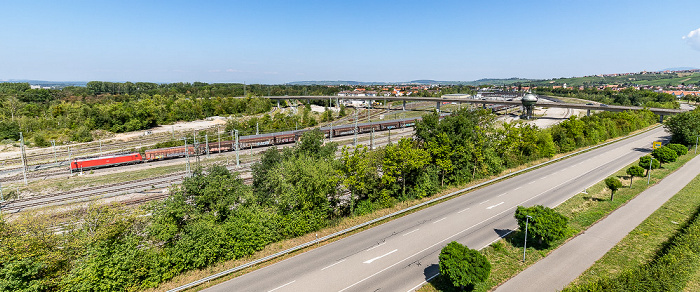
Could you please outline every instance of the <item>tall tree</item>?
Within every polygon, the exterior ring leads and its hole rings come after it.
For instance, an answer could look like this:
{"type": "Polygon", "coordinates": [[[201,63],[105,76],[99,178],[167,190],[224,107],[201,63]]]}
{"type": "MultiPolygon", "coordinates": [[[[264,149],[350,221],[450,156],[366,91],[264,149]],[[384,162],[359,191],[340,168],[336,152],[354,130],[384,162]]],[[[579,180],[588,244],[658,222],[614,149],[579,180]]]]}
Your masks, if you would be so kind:
{"type": "Polygon", "coordinates": [[[401,138],[398,143],[387,146],[384,159],[383,168],[384,172],[382,178],[384,182],[392,183],[400,181],[402,189],[402,195],[405,196],[406,192],[406,186],[408,177],[418,170],[424,167],[429,161],[429,155],[427,151],[416,146],[413,140],[406,138],[401,138]]]}

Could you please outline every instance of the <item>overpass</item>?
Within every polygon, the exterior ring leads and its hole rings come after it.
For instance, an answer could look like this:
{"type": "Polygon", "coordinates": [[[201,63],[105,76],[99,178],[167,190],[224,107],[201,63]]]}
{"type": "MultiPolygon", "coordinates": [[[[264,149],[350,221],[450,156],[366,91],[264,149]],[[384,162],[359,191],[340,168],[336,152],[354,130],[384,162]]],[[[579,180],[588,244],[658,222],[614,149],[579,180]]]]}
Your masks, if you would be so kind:
{"type": "MultiPolygon", "coordinates": [[[[363,96],[355,96],[351,97],[341,96],[262,96],[262,98],[267,98],[273,100],[277,100],[279,106],[279,100],[335,100],[337,104],[339,100],[367,100],[402,101],[404,110],[406,101],[436,102],[436,109],[440,111],[440,104],[444,102],[464,104],[462,103],[484,105],[489,104],[522,106],[522,102],[518,100],[489,100],[479,99],[457,98],[423,97],[405,97],[363,96]]],[[[618,106],[599,104],[577,104],[551,101],[541,98],[535,106],[577,109],[587,110],[589,115],[591,110],[620,112],[630,110],[640,110],[646,107],[630,106],[618,106]]],[[[656,114],[659,115],[662,121],[664,116],[684,112],[687,110],[676,109],[654,108],[645,108],[656,114]]]]}

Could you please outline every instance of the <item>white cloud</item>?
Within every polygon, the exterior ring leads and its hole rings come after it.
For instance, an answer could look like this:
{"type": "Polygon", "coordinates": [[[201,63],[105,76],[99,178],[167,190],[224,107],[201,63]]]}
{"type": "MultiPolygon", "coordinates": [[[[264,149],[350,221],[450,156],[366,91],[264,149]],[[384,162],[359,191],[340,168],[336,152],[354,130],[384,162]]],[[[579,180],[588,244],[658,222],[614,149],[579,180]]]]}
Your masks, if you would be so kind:
{"type": "Polygon", "coordinates": [[[687,35],[682,38],[694,49],[700,51],[700,28],[697,29],[692,31],[687,35]]]}

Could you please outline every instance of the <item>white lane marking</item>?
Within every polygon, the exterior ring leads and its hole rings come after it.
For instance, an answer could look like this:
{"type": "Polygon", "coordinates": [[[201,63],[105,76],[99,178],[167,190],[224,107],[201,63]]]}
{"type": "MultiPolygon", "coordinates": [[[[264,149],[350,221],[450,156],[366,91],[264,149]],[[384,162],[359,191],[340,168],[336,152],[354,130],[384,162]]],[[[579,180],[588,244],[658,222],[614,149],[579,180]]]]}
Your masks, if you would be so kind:
{"type": "Polygon", "coordinates": [[[464,209],[458,212],[458,214],[468,210],[471,208],[467,208],[465,209],[464,209]]]}
{"type": "Polygon", "coordinates": [[[537,181],[534,180],[529,183],[528,184],[528,185],[531,184],[535,183],[537,181]]]}
{"type": "MultiPolygon", "coordinates": [[[[510,208],[492,216],[465,229],[447,237],[417,252],[412,255],[401,260],[373,274],[364,278],[338,292],[342,292],[347,290],[362,282],[379,274],[397,265],[406,260],[419,254],[444,242],[453,237],[469,230],[476,226],[477,226],[492,219],[501,215],[506,212],[515,208],[515,206],[510,208]]],[[[529,199],[524,201],[523,203],[528,201],[532,199],[532,198],[529,199]]],[[[533,198],[540,196],[538,195],[533,198]]]]}
{"type": "Polygon", "coordinates": [[[336,265],[345,261],[345,259],[341,260],[337,262],[325,267],[322,269],[321,269],[322,271],[336,265]]]}
{"type": "Polygon", "coordinates": [[[413,230],[402,235],[405,236],[414,232],[418,231],[420,229],[417,229],[413,230]]]}
{"type": "Polygon", "coordinates": [[[438,220],[432,223],[437,223],[446,219],[446,217],[443,218],[438,220]]]}
{"type": "Polygon", "coordinates": [[[377,245],[366,250],[367,251],[369,251],[385,244],[387,242],[383,242],[383,243],[377,245]]]}
{"type": "Polygon", "coordinates": [[[484,201],[478,204],[480,205],[485,203],[489,201],[490,200],[485,200],[487,201],[484,201]]]}
{"type": "Polygon", "coordinates": [[[515,191],[522,188],[522,186],[520,186],[514,189],[512,190],[515,191]]]}
{"type": "Polygon", "coordinates": [[[271,292],[282,288],[295,282],[297,280],[295,280],[290,282],[286,284],[285,284],[273,289],[268,291],[269,292],[271,292]]]}
{"type": "Polygon", "coordinates": [[[397,251],[397,249],[393,249],[395,250],[389,252],[385,254],[371,259],[363,262],[363,263],[367,264],[371,263],[376,260],[380,259],[397,251]]]}
{"type": "Polygon", "coordinates": [[[495,208],[493,207],[496,207],[500,205],[505,203],[503,202],[501,202],[495,205],[490,206],[485,209],[489,209],[488,210],[495,208]]]}

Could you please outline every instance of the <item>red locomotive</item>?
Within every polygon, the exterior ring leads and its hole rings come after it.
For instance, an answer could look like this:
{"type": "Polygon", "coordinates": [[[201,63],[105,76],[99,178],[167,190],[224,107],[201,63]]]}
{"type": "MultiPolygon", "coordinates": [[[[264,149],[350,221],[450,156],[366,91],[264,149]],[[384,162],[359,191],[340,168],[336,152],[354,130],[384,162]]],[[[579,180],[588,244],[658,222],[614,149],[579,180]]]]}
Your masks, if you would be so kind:
{"type": "Polygon", "coordinates": [[[106,156],[76,160],[73,160],[70,165],[71,170],[82,170],[93,169],[103,167],[131,164],[138,163],[142,162],[142,157],[140,153],[128,153],[130,154],[116,155],[106,156]]]}

